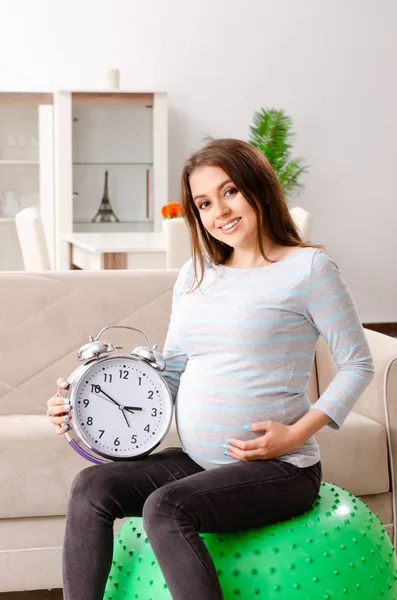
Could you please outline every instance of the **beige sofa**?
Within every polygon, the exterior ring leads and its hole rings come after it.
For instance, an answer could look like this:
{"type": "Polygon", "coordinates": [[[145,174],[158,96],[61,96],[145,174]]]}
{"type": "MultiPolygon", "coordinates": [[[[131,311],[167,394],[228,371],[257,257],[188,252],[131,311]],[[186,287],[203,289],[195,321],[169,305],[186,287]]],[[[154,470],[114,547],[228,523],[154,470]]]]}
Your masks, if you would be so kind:
{"type": "MultiPolygon", "coordinates": [[[[61,552],[66,506],[70,484],[77,472],[89,464],[71,450],[64,439],[55,434],[45,415],[47,398],[53,395],[55,378],[68,375],[77,365],[76,351],[92,335],[96,335],[104,325],[125,324],[141,328],[147,333],[152,344],[163,345],[171,306],[171,291],[178,271],[142,271],[3,273],[0,277],[0,592],[61,587],[61,552]]],[[[376,372],[372,382],[339,432],[327,428],[317,435],[321,446],[325,481],[335,482],[362,497],[381,518],[391,535],[395,534],[395,480],[397,448],[397,340],[371,331],[366,331],[374,357],[376,372]]],[[[325,389],[336,368],[324,342],[319,340],[309,388],[313,400],[325,389]]],[[[144,342],[143,338],[122,330],[113,330],[105,336],[128,351],[144,342]]],[[[174,427],[163,445],[180,445],[174,427]]]]}

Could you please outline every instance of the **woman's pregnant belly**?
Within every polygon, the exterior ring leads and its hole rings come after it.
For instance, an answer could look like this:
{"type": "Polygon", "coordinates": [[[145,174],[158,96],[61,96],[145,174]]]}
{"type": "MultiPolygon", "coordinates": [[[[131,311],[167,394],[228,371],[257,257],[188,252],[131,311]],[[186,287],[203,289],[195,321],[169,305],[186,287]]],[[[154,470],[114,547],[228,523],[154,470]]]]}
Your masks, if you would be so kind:
{"type": "Polygon", "coordinates": [[[250,432],[245,426],[260,421],[270,420],[284,422],[284,393],[265,393],[263,383],[259,381],[254,386],[252,379],[246,384],[241,379],[237,382],[231,379],[214,378],[209,375],[197,374],[194,369],[184,371],[181,381],[176,402],[176,422],[180,439],[185,452],[197,463],[205,469],[236,462],[236,460],[224,455],[225,450],[222,446],[228,438],[250,440],[260,437],[263,433],[250,432]]]}

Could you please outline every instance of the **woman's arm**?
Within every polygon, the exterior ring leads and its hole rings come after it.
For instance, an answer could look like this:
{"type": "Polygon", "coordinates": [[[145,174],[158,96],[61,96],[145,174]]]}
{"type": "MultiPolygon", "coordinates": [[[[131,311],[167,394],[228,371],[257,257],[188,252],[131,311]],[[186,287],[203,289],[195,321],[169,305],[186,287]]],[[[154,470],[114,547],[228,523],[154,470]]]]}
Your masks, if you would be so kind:
{"type": "Polygon", "coordinates": [[[294,423],[289,425],[271,421],[253,423],[244,427],[252,432],[265,432],[262,436],[253,440],[245,441],[225,439],[225,447],[232,457],[244,460],[266,459],[280,456],[302,445],[313,435],[326,425],[338,430],[362,393],[370,383],[374,372],[372,358],[363,328],[353,300],[336,264],[324,251],[317,251],[314,256],[307,285],[305,300],[305,315],[308,321],[313,327],[326,341],[338,368],[336,375],[318,399],[304,416],[294,423]]]}
{"type": "Polygon", "coordinates": [[[290,426],[291,434],[296,448],[302,445],[311,437],[326,425],[331,423],[332,419],[325,413],[319,410],[312,409],[294,424],[290,426]]]}
{"type": "Polygon", "coordinates": [[[162,372],[162,376],[166,381],[171,393],[175,405],[181,377],[186,367],[188,357],[179,346],[175,329],[175,324],[177,317],[179,299],[181,286],[185,278],[185,273],[189,266],[189,260],[182,268],[179,274],[173,290],[172,307],[169,325],[163,351],[163,355],[166,361],[166,370],[162,372]]]}
{"type": "Polygon", "coordinates": [[[308,321],[313,327],[326,341],[337,366],[337,373],[312,407],[323,412],[330,417],[328,425],[334,429],[339,429],[360,396],[370,383],[374,373],[372,357],[361,322],[353,299],[336,263],[323,250],[318,250],[314,255],[305,298],[305,315],[308,321]]]}
{"type": "Polygon", "coordinates": [[[292,425],[286,425],[282,423],[272,421],[258,422],[245,426],[252,432],[259,432],[264,434],[253,440],[245,441],[234,439],[225,439],[225,447],[230,457],[242,460],[261,460],[275,458],[281,456],[302,445],[313,435],[324,426],[330,423],[331,419],[328,415],[319,410],[312,409],[298,421],[292,425]]]}

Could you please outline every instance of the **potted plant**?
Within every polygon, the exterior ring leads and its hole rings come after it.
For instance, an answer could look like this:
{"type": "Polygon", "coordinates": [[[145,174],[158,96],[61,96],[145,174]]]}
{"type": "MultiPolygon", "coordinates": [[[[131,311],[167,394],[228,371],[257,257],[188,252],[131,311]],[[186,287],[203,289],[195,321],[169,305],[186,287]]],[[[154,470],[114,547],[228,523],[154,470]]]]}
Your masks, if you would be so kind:
{"type": "Polygon", "coordinates": [[[191,255],[190,238],[186,224],[181,213],[181,205],[176,202],[170,202],[162,207],[161,212],[163,218],[162,222],[166,248],[166,268],[179,268],[189,259],[191,255]]]}
{"type": "Polygon", "coordinates": [[[176,218],[181,217],[181,208],[179,203],[172,201],[164,205],[161,209],[161,216],[162,214],[164,220],[176,218]]]}
{"type": "Polygon", "coordinates": [[[164,205],[161,209],[161,214],[163,218],[162,225],[163,231],[166,237],[166,241],[170,236],[175,236],[182,226],[185,227],[184,221],[182,217],[181,210],[181,205],[176,202],[172,201],[164,205]]]}
{"type": "Polygon", "coordinates": [[[170,235],[170,231],[179,226],[179,223],[183,221],[181,213],[181,207],[179,203],[172,201],[164,205],[161,209],[161,214],[163,218],[162,227],[164,232],[166,236],[170,235]]]}
{"type": "Polygon", "coordinates": [[[292,130],[293,123],[291,118],[287,115],[283,109],[263,109],[254,113],[253,124],[250,128],[251,133],[248,141],[265,155],[276,172],[284,193],[285,199],[290,199],[295,192],[301,191],[304,187],[300,180],[302,174],[309,171],[302,158],[292,158],[291,153],[293,145],[294,134],[292,130]]]}

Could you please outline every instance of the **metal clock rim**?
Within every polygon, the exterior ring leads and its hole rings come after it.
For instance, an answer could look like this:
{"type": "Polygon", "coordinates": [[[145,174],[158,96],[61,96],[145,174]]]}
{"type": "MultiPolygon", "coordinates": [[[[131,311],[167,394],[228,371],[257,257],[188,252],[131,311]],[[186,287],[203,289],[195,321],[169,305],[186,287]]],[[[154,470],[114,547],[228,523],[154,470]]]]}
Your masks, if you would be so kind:
{"type": "MultiPolygon", "coordinates": [[[[132,355],[119,354],[111,356],[104,356],[97,359],[90,360],[87,364],[82,365],[74,372],[78,371],[78,375],[73,381],[73,386],[70,392],[70,402],[72,409],[76,398],[76,391],[87,370],[95,364],[99,364],[103,362],[107,362],[112,359],[119,358],[135,361],[137,360],[143,362],[147,365],[152,368],[155,373],[160,377],[168,392],[171,400],[171,416],[165,432],[155,445],[152,446],[150,450],[142,453],[135,457],[131,457],[111,456],[91,446],[84,438],[84,434],[81,429],[78,422],[74,422],[73,426],[78,435],[79,440],[93,453],[107,460],[112,461],[118,461],[137,460],[146,456],[154,451],[165,439],[171,427],[172,421],[174,417],[174,407],[172,403],[172,396],[167,382],[162,378],[157,369],[152,366],[150,362],[138,356],[132,355]]],[[[64,436],[70,443],[73,439],[67,431],[64,436]]],[[[70,390],[64,390],[65,394],[63,397],[67,397],[70,390]]]]}

